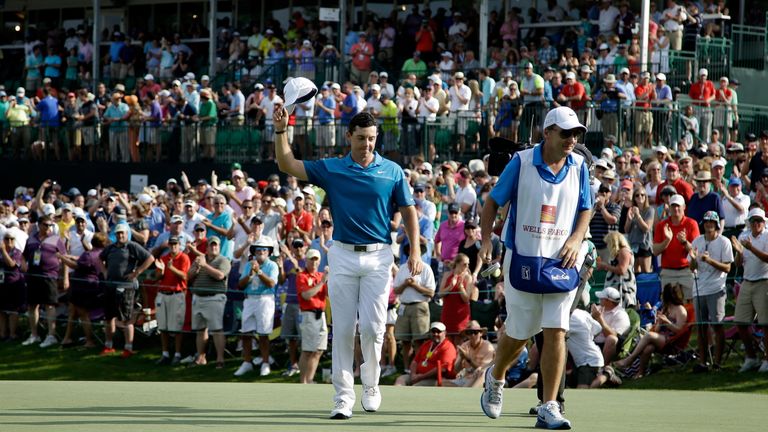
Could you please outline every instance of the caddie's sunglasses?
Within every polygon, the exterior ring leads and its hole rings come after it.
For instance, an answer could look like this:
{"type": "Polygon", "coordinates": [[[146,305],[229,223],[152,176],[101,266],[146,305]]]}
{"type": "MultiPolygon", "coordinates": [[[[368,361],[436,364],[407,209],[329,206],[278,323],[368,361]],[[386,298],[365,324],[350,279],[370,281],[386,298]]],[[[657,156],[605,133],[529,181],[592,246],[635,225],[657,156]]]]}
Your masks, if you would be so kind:
{"type": "Polygon", "coordinates": [[[559,135],[561,139],[567,139],[573,137],[579,138],[583,132],[579,129],[575,129],[565,130],[560,129],[562,130],[559,130],[559,135]]]}

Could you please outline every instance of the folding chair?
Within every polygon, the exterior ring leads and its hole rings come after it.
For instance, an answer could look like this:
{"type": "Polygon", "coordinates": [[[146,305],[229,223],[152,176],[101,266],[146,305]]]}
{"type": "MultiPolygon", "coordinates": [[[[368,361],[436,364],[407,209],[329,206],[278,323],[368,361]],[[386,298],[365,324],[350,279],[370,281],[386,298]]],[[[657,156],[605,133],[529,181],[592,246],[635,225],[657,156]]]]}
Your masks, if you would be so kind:
{"type": "MultiPolygon", "coordinates": [[[[636,275],[637,294],[637,304],[641,311],[642,311],[646,303],[652,306],[656,305],[661,300],[661,291],[662,289],[660,277],[657,273],[641,273],[636,275]]],[[[640,327],[644,328],[653,323],[653,317],[649,314],[641,314],[640,327]]]]}
{"type": "Polygon", "coordinates": [[[617,353],[617,358],[621,359],[629,355],[639,339],[640,333],[640,327],[641,317],[635,309],[627,309],[626,311],[630,320],[630,326],[624,338],[622,346],[619,349],[617,353]]]}
{"type": "Polygon", "coordinates": [[[666,364],[684,367],[692,360],[696,357],[695,351],[688,346],[693,332],[694,325],[696,321],[695,312],[693,304],[685,304],[684,306],[687,312],[687,318],[683,329],[672,337],[670,339],[665,346],[659,353],[663,356],[666,364]]]}

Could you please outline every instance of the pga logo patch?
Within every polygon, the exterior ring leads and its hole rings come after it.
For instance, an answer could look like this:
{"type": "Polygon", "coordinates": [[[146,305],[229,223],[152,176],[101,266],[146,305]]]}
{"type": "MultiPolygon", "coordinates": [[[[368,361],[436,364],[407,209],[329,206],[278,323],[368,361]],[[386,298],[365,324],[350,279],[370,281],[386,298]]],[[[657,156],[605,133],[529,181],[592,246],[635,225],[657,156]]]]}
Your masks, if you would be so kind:
{"type": "Polygon", "coordinates": [[[530,280],[530,267],[528,266],[522,266],[521,269],[521,278],[525,280],[530,280]]]}

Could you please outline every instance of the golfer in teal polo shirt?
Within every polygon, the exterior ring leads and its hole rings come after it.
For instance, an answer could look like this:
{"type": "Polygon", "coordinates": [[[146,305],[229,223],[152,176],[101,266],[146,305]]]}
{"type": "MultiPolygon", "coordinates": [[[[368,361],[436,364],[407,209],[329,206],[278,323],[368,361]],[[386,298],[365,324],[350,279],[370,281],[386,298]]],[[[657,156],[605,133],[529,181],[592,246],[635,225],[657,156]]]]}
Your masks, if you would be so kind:
{"type": "MultiPolygon", "coordinates": [[[[299,161],[293,156],[285,134],[289,111],[276,108],[273,118],[275,124],[277,159],[281,171],[322,187],[329,198],[335,227],[333,235],[334,243],[328,252],[329,276],[328,284],[334,327],[332,367],[335,395],[331,419],[349,419],[355,400],[353,366],[355,329],[358,323],[364,362],[361,366],[360,377],[363,385],[362,408],[369,413],[378,410],[382,399],[378,386],[380,372],[379,364],[385,326],[393,256],[391,250],[390,221],[395,211],[399,208],[410,244],[419,247],[419,232],[417,215],[405,175],[398,165],[381,157],[374,149],[377,135],[377,121],[369,112],[359,113],[351,119],[345,137],[352,151],[342,159],[333,158],[314,161],[299,161]]],[[[316,91],[312,82],[296,77],[287,84],[285,92],[287,106],[313,96],[316,91]]],[[[414,276],[421,272],[422,260],[414,253],[406,264],[414,276]]]]}

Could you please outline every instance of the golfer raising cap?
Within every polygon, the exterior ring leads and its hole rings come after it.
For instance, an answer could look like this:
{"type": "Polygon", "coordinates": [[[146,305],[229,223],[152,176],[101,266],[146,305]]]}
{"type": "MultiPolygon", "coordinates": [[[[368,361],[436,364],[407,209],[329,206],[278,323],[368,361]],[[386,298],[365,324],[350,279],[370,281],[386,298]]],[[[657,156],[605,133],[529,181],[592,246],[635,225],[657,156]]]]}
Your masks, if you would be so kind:
{"type": "MultiPolygon", "coordinates": [[[[328,285],[334,324],[334,334],[332,352],[332,381],[336,392],[330,418],[347,419],[351,417],[355,400],[353,366],[355,329],[359,319],[359,331],[364,362],[360,368],[363,387],[362,408],[370,412],[377,410],[382,402],[378,386],[380,373],[379,361],[385,329],[392,262],[390,224],[391,215],[399,208],[406,228],[406,233],[413,249],[419,249],[419,230],[414,202],[403,170],[396,164],[383,158],[374,151],[377,135],[377,121],[369,112],[362,112],[351,118],[345,136],[351,150],[343,159],[331,158],[314,161],[301,161],[294,158],[285,133],[289,113],[283,108],[273,114],[276,138],[277,162],[281,171],[317,185],[326,191],[336,228],[333,233],[334,242],[327,255],[329,267],[328,285]]],[[[286,102],[304,99],[317,92],[315,86],[294,85],[298,78],[289,82],[285,90],[286,102]]],[[[412,276],[418,275],[423,268],[419,254],[412,254],[407,264],[412,276]]]]}
{"type": "Polygon", "coordinates": [[[504,243],[507,249],[503,264],[507,313],[506,332],[500,337],[495,363],[486,372],[484,391],[481,397],[481,408],[488,417],[497,418],[501,415],[504,380],[507,369],[515,362],[530,338],[543,329],[544,341],[541,362],[543,377],[543,404],[539,407],[536,427],[552,429],[570,429],[570,423],[560,412],[556,396],[565,362],[565,334],[569,327],[570,308],[580,279],[576,266],[577,256],[589,224],[592,206],[588,165],[584,157],[572,151],[586,130],[571,107],[558,107],[548,112],[543,123],[544,140],[533,148],[518,152],[504,170],[483,208],[481,221],[482,241],[480,256],[488,263],[491,258],[491,234],[499,207],[509,204],[504,243]]]}

